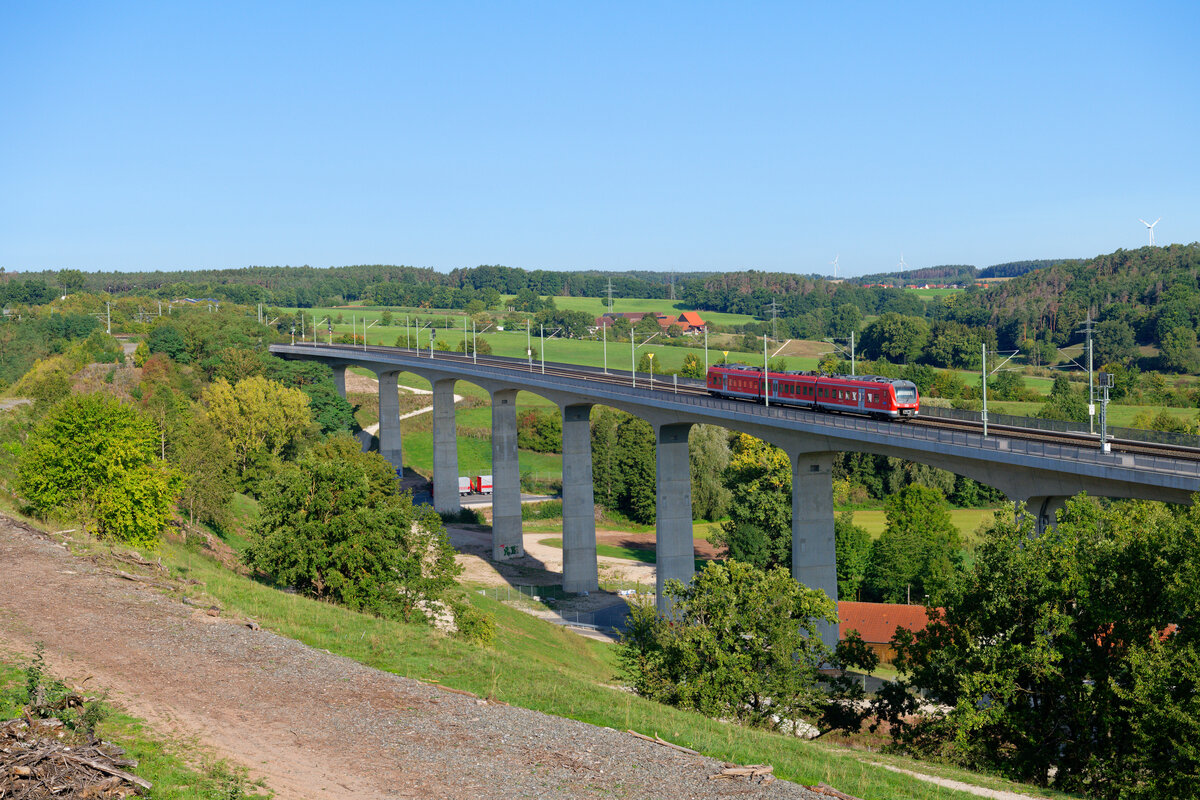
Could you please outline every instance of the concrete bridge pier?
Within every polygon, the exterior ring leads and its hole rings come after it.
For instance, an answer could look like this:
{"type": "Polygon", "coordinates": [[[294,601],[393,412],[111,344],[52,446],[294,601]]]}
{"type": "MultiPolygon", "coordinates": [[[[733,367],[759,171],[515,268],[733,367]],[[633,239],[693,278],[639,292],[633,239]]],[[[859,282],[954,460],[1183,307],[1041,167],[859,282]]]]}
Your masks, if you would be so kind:
{"type": "Polygon", "coordinates": [[[346,365],[342,364],[330,365],[333,373],[333,378],[335,386],[339,395],[344,399],[346,398],[346,382],[345,377],[346,369],[346,365]]]}
{"type": "Polygon", "coordinates": [[[1055,528],[1057,524],[1057,513],[1064,508],[1069,496],[1044,495],[1042,496],[1032,496],[1025,500],[1026,513],[1033,516],[1035,523],[1036,533],[1040,535],[1055,528]]]}
{"type": "Polygon", "coordinates": [[[492,413],[492,462],[493,484],[492,507],[493,559],[500,560],[524,556],[522,532],[520,481],[517,441],[516,402],[518,390],[514,389],[493,390],[491,395],[492,413]]]}
{"type": "Polygon", "coordinates": [[[379,430],[379,452],[398,472],[402,472],[403,460],[401,431],[400,426],[397,380],[398,372],[379,372],[378,377],[379,430]]]}
{"type": "MultiPolygon", "coordinates": [[[[792,575],[797,582],[810,588],[823,590],[836,605],[838,599],[836,554],[832,486],[833,453],[802,453],[789,455],[793,465],[792,488],[792,575]]],[[[822,623],[819,628],[823,642],[832,649],[838,644],[840,627],[822,623]]]]}
{"type": "Polygon", "coordinates": [[[660,424],[656,429],[656,583],[657,607],[660,613],[668,614],[670,607],[663,593],[666,582],[673,579],[688,583],[694,575],[694,555],[691,494],[691,485],[688,436],[693,423],[660,424]]]}
{"type": "Polygon", "coordinates": [[[434,509],[440,513],[458,513],[461,509],[460,497],[458,489],[458,469],[454,390],[456,381],[452,379],[435,380],[432,385],[433,485],[434,509]]]}
{"type": "Polygon", "coordinates": [[[563,589],[567,592],[597,591],[598,587],[597,549],[595,526],[590,421],[591,405],[568,405],[562,408],[563,504],[563,589]]]}

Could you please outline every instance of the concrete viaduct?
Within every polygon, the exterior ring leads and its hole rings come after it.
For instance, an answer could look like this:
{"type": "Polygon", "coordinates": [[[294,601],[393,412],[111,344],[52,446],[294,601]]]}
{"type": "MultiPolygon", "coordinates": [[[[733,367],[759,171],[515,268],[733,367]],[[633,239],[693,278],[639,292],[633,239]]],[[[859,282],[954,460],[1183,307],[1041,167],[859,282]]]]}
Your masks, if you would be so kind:
{"type": "MultiPolygon", "coordinates": [[[[563,590],[573,593],[598,589],[590,430],[590,407],[599,403],[634,414],[652,424],[656,435],[657,585],[660,608],[665,580],[689,581],[694,572],[688,433],[694,424],[713,424],[749,434],[784,449],[792,466],[792,573],[796,580],[837,600],[831,465],[836,452],[856,451],[897,457],[942,468],[1000,489],[1014,502],[1024,502],[1043,529],[1068,497],[1082,491],[1097,496],[1189,503],[1200,487],[1200,461],[1117,452],[1105,453],[1096,448],[845,416],[813,413],[802,409],[770,407],[674,391],[671,383],[659,383],[651,390],[643,374],[632,387],[628,373],[603,374],[597,369],[567,365],[578,377],[542,374],[538,363],[490,358],[479,365],[460,355],[385,348],[313,345],[272,345],[269,351],[283,358],[318,360],[332,367],[339,392],[345,397],[345,368],[363,367],[378,375],[380,420],[379,452],[398,469],[402,463],[402,438],[398,417],[397,376],[407,371],[429,380],[433,391],[433,479],[435,508],[442,513],[459,510],[457,448],[453,394],[456,381],[466,380],[490,392],[492,413],[493,557],[499,560],[523,555],[515,400],[520,391],[530,391],[560,406],[562,417],[563,455],[563,590]],[[614,374],[624,374],[624,383],[612,382],[614,374]]],[[[836,629],[824,632],[829,645],[836,644],[836,629]]]]}

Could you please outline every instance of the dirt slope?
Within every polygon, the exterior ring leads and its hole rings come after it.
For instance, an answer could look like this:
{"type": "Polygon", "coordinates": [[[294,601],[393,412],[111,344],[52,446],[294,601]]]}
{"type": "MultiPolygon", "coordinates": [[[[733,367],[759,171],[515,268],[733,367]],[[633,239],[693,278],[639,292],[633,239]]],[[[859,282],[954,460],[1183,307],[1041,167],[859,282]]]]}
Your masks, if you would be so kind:
{"type": "Polygon", "coordinates": [[[112,699],[160,728],[195,737],[264,778],[280,798],[592,798],[817,797],[783,780],[764,788],[707,779],[720,768],[717,761],[690,756],[617,732],[458,695],[416,681],[373,670],[269,633],[210,616],[108,573],[40,533],[0,515],[0,649],[28,655],[36,641],[44,642],[51,669],[77,682],[91,675],[95,684],[112,689],[112,699]]]}

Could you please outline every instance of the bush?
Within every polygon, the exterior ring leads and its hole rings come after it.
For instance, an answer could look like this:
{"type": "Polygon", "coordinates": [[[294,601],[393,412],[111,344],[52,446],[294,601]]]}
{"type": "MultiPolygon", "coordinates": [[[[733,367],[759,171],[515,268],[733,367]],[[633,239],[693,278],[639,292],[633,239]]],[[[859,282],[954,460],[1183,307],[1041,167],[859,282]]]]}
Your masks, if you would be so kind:
{"type": "Polygon", "coordinates": [[[686,588],[677,581],[667,582],[666,595],[673,600],[671,618],[661,618],[651,604],[632,604],[628,626],[617,653],[625,677],[639,694],[673,706],[694,710],[712,718],[734,719],[753,725],[777,729],[787,721],[816,715],[826,703],[826,695],[819,685],[819,668],[831,657],[818,634],[818,624],[837,622],[833,604],[821,591],[800,586],[783,567],[765,571],[733,560],[724,563],[710,562],[686,588]]]}
{"type": "Polygon", "coordinates": [[[353,609],[411,620],[423,619],[421,606],[440,599],[461,571],[454,558],[455,553],[436,514],[413,508],[410,493],[396,494],[395,471],[377,454],[361,454],[352,438],[343,437],[328,445],[327,456],[319,448],[277,474],[264,488],[260,514],[243,557],[247,565],[314,598],[338,601],[353,609]]]}
{"type": "Polygon", "coordinates": [[[537,520],[558,519],[562,517],[563,511],[563,505],[561,500],[550,500],[536,503],[526,503],[522,504],[522,513],[521,515],[523,520],[537,520]]]}
{"type": "Polygon", "coordinates": [[[95,522],[98,535],[144,546],[156,546],[161,531],[171,517],[172,505],[181,487],[180,475],[158,459],[158,429],[152,421],[112,397],[100,393],[70,397],[54,409],[33,432],[19,462],[21,490],[39,517],[61,508],[95,522]]]}
{"type": "Polygon", "coordinates": [[[481,512],[472,508],[460,508],[459,512],[439,512],[440,517],[444,523],[449,524],[455,523],[460,524],[468,524],[485,525],[486,521],[481,512]]]}
{"type": "Polygon", "coordinates": [[[562,430],[561,417],[557,412],[545,413],[532,408],[518,413],[517,419],[518,433],[518,447],[536,452],[551,453],[562,452],[562,430]]]}
{"type": "Polygon", "coordinates": [[[465,602],[452,602],[451,607],[457,629],[457,636],[473,644],[481,646],[489,646],[494,642],[496,631],[496,624],[493,616],[484,612],[465,602]]]}

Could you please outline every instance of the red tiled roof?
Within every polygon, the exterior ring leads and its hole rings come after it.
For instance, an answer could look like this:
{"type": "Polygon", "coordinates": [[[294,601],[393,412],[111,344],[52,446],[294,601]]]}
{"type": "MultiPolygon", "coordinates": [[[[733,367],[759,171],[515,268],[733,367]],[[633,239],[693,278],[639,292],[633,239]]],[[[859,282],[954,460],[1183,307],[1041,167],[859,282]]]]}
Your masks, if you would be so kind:
{"type": "Polygon", "coordinates": [[[897,627],[903,627],[912,631],[918,631],[925,628],[928,622],[925,606],[911,605],[843,601],[837,604],[841,637],[845,636],[851,630],[856,630],[865,642],[881,644],[890,641],[897,627]]]}
{"type": "Polygon", "coordinates": [[[693,311],[689,311],[687,312],[683,312],[680,316],[680,320],[687,323],[692,326],[699,327],[703,327],[705,324],[697,312],[693,311]]]}

